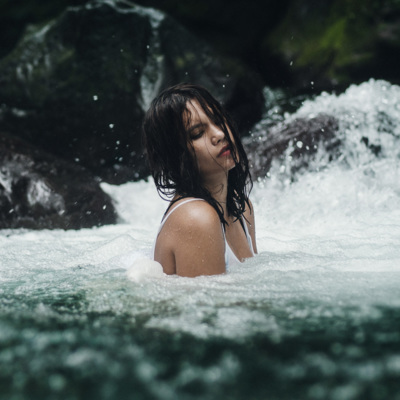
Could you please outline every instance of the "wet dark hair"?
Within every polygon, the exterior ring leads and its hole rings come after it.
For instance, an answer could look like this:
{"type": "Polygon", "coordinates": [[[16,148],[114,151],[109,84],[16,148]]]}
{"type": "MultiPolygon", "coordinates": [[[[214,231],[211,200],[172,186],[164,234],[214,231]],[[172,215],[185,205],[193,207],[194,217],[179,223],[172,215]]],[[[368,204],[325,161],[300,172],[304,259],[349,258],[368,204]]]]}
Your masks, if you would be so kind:
{"type": "Polygon", "coordinates": [[[223,131],[226,139],[232,149],[237,149],[231,153],[236,165],[228,173],[227,208],[228,214],[237,218],[241,217],[247,204],[250,208],[248,197],[252,187],[252,179],[249,171],[248,160],[235,125],[231,118],[216,99],[203,87],[191,84],[178,84],[163,91],[153,100],[145,116],[143,124],[143,138],[152,175],[160,197],[167,198],[178,194],[179,198],[188,197],[202,198],[212,205],[219,215],[221,222],[226,223],[221,205],[213,198],[211,194],[202,184],[194,153],[191,149],[192,140],[188,132],[190,124],[190,113],[187,108],[189,103],[197,102],[211,121],[223,131]],[[235,143],[231,140],[228,129],[231,131],[235,143]]]}

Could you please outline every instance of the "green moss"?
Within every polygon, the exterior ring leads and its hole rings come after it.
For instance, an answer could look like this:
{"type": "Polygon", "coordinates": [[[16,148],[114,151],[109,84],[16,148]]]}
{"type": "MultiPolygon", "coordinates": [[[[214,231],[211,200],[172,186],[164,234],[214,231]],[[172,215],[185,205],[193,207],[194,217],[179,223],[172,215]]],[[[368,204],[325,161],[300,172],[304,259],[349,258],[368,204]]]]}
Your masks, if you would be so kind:
{"type": "Polygon", "coordinates": [[[179,69],[183,69],[188,67],[188,66],[192,65],[196,58],[195,54],[194,54],[190,52],[186,52],[179,56],[175,57],[174,62],[175,62],[175,66],[179,69]]]}
{"type": "Polygon", "coordinates": [[[350,81],[349,71],[357,69],[371,62],[375,54],[378,37],[377,31],[379,11],[382,7],[381,2],[373,0],[334,0],[329,5],[321,3],[312,7],[308,3],[308,9],[302,1],[295,2],[293,6],[279,26],[267,37],[264,43],[264,48],[275,50],[291,67],[292,71],[310,69],[310,75],[324,77],[333,81],[350,81]]]}
{"type": "Polygon", "coordinates": [[[337,53],[341,52],[345,44],[346,38],[346,30],[347,22],[345,18],[343,18],[336,21],[319,35],[310,39],[307,46],[305,46],[296,61],[298,66],[306,66],[312,63],[318,65],[325,65],[333,59],[337,53]]]}

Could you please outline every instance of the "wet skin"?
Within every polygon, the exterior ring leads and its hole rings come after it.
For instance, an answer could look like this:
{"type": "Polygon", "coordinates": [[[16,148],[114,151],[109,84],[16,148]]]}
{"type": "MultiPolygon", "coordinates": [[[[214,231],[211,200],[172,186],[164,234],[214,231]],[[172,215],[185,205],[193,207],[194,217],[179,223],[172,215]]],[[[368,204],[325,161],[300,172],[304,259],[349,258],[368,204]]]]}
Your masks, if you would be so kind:
{"type": "MultiPolygon", "coordinates": [[[[161,263],[165,273],[186,276],[210,275],[224,273],[226,269],[225,264],[225,243],[221,223],[218,215],[213,207],[205,201],[194,201],[183,205],[167,219],[157,238],[155,253],[155,260],[161,263]]],[[[193,102],[186,105],[190,117],[188,131],[191,140],[188,144],[192,151],[195,159],[204,185],[224,209],[224,216],[228,215],[226,205],[228,178],[228,171],[236,166],[231,152],[236,150],[231,149],[223,131],[212,122],[197,102],[193,102]]],[[[239,221],[228,217],[228,225],[226,229],[226,239],[239,261],[252,256],[244,231],[239,221]]],[[[256,252],[254,217],[254,211],[246,209],[244,215],[247,221],[254,248],[256,252]]],[[[171,207],[170,212],[183,200],[179,200],[171,207]]],[[[232,135],[229,130],[231,140],[234,144],[232,135]]]]}

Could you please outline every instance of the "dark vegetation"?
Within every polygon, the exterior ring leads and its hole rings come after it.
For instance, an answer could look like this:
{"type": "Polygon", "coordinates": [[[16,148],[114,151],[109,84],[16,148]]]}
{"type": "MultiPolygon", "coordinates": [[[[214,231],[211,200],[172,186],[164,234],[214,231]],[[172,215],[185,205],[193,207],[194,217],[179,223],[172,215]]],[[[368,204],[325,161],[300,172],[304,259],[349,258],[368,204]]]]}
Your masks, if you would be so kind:
{"type": "MultiPolygon", "coordinates": [[[[266,85],[270,86],[300,89],[304,91],[342,89],[353,83],[359,83],[370,78],[385,79],[393,83],[400,83],[400,77],[397,66],[400,55],[400,0],[282,0],[278,2],[271,0],[257,0],[246,2],[239,0],[184,0],[139,0],[134,3],[165,11],[193,33],[213,46],[218,53],[231,57],[233,62],[238,60],[261,75],[266,85]]],[[[68,6],[81,5],[88,1],[82,0],[44,0],[37,2],[22,0],[1,0],[0,5],[0,35],[1,41],[0,58],[11,51],[28,23],[39,23],[54,18],[68,6]]]]}
{"type": "MultiPolygon", "coordinates": [[[[294,96],[316,94],[323,90],[341,91],[351,84],[374,78],[400,84],[398,61],[400,50],[400,0],[280,0],[231,1],[211,0],[138,0],[136,4],[162,10],[166,17],[122,0],[91,0],[89,8],[86,0],[43,0],[39,2],[16,0],[0,1],[0,228],[78,228],[115,222],[116,218],[112,203],[98,185],[102,181],[117,184],[148,177],[140,133],[141,120],[150,100],[163,88],[182,81],[203,84],[222,102],[237,122],[241,134],[245,136],[260,119],[264,108],[263,87],[278,88],[294,96]]],[[[294,125],[271,128],[269,136],[261,143],[248,143],[250,156],[255,166],[255,176],[264,177],[274,157],[280,157],[292,140],[299,140],[310,148],[316,143],[335,144],[336,123],[333,116],[321,116],[311,121],[297,121],[294,125]],[[320,135],[327,127],[331,136],[320,135]]],[[[296,165],[302,165],[309,155],[298,150],[296,165]]]]}

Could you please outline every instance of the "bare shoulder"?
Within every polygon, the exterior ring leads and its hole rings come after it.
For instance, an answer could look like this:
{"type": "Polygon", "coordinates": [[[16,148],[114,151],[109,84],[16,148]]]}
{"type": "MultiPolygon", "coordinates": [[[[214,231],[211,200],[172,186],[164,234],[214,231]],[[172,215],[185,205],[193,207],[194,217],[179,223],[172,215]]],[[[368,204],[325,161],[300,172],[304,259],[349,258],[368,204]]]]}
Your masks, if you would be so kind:
{"type": "MultiPolygon", "coordinates": [[[[218,215],[216,211],[208,202],[200,200],[192,201],[182,205],[171,215],[171,222],[178,223],[181,229],[188,228],[193,228],[194,225],[197,229],[208,228],[211,226],[216,226],[220,227],[220,220],[218,215]]],[[[178,202],[176,206],[180,205],[178,202]]]]}
{"type": "Polygon", "coordinates": [[[225,248],[225,244],[220,219],[215,209],[208,202],[199,200],[200,201],[191,201],[183,204],[174,210],[179,204],[179,201],[171,208],[169,216],[157,239],[156,250],[157,261],[161,263],[166,273],[175,273],[182,276],[212,275],[225,272],[225,260],[224,256],[225,248]]]}

